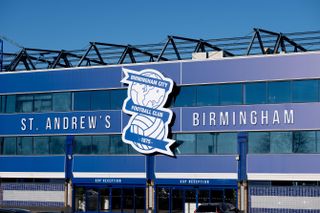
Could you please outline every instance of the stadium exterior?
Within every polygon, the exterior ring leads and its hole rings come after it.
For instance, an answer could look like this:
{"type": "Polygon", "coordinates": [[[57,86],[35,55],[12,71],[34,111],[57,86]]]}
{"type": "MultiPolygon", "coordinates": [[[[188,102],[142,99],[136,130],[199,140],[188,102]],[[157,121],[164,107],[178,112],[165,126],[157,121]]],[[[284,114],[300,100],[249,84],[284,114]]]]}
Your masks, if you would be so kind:
{"type": "MultiPolygon", "coordinates": [[[[179,60],[144,63],[49,69],[0,73],[0,207],[20,207],[38,210],[61,210],[79,212],[193,212],[200,203],[228,202],[247,212],[291,212],[295,210],[302,212],[320,212],[320,94],[320,53],[316,51],[250,56],[222,57],[227,53],[216,49],[215,53],[195,53],[192,60],[179,60]],[[122,111],[124,101],[128,96],[128,85],[120,82],[125,77],[124,70],[140,71],[154,69],[173,81],[175,85],[165,106],[174,112],[168,137],[176,141],[171,146],[174,156],[159,153],[141,154],[130,145],[122,141],[123,128],[128,124],[130,116],[122,111]]],[[[302,50],[296,43],[289,43],[302,50]]]]}

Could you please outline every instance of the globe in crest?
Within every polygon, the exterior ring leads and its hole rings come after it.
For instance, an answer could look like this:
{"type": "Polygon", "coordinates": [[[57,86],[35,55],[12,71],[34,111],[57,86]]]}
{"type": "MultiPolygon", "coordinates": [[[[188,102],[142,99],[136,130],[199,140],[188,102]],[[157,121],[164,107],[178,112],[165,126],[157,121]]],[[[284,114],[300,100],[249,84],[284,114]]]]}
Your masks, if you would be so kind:
{"type": "MultiPolygon", "coordinates": [[[[162,105],[164,101],[166,91],[165,90],[165,89],[149,85],[148,85],[135,82],[131,85],[130,91],[130,95],[132,100],[134,104],[143,106],[155,109],[162,105]]],[[[160,76],[155,73],[150,72],[146,72],[141,75],[144,76],[162,80],[160,76]]]]}

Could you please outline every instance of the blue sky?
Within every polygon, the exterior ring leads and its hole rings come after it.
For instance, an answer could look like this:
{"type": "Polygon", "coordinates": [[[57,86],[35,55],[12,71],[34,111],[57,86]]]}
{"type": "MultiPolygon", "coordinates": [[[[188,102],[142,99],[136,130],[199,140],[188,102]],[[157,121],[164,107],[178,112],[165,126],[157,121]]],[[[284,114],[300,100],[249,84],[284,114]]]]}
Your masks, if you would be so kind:
{"type": "MultiPolygon", "coordinates": [[[[320,30],[320,0],[289,0],[285,1],[277,0],[258,1],[248,0],[160,0],[156,1],[150,0],[56,0],[49,1],[41,0],[0,0],[0,35],[7,37],[26,47],[49,49],[77,49],[86,47],[89,41],[96,41],[123,44],[140,44],[157,43],[165,40],[167,35],[178,35],[188,37],[204,39],[243,36],[251,33],[253,26],[279,32],[294,32],[314,30],[320,30]]],[[[5,41],[4,51],[9,52],[18,50],[5,41]]]]}

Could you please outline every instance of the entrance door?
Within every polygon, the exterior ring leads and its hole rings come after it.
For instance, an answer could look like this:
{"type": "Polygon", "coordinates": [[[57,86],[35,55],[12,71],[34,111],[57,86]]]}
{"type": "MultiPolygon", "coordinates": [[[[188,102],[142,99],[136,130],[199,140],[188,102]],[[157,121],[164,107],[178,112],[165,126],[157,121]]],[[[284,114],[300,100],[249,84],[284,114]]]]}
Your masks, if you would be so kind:
{"type": "Polygon", "coordinates": [[[182,213],[180,212],[189,213],[193,213],[198,206],[203,203],[224,202],[233,203],[231,204],[236,205],[236,189],[232,188],[194,187],[185,187],[161,186],[156,188],[156,209],[158,213],[182,213]]]}
{"type": "Polygon", "coordinates": [[[145,211],[145,187],[135,187],[121,186],[111,187],[105,188],[100,186],[92,187],[88,187],[84,186],[82,187],[75,187],[74,202],[75,212],[110,212],[133,213],[141,213],[145,211]]]}

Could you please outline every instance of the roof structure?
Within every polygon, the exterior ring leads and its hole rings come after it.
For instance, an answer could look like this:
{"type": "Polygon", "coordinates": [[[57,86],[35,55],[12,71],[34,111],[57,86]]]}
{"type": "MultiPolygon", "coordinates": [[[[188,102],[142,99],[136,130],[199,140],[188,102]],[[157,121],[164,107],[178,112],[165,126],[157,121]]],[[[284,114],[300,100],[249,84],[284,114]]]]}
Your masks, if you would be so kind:
{"type": "Polygon", "coordinates": [[[262,29],[254,28],[251,35],[239,37],[212,39],[205,40],[175,36],[168,36],[166,42],[142,45],[126,45],[97,42],[90,42],[87,48],[75,50],[53,50],[22,47],[18,53],[1,53],[3,43],[0,39],[0,71],[7,72],[24,70],[52,69],[61,68],[91,66],[134,63],[149,62],[155,62],[191,59],[193,53],[204,52],[218,52],[223,51],[224,57],[231,57],[247,55],[271,54],[312,51],[320,50],[320,31],[315,31],[288,33],[282,33],[274,32],[262,29]]]}

